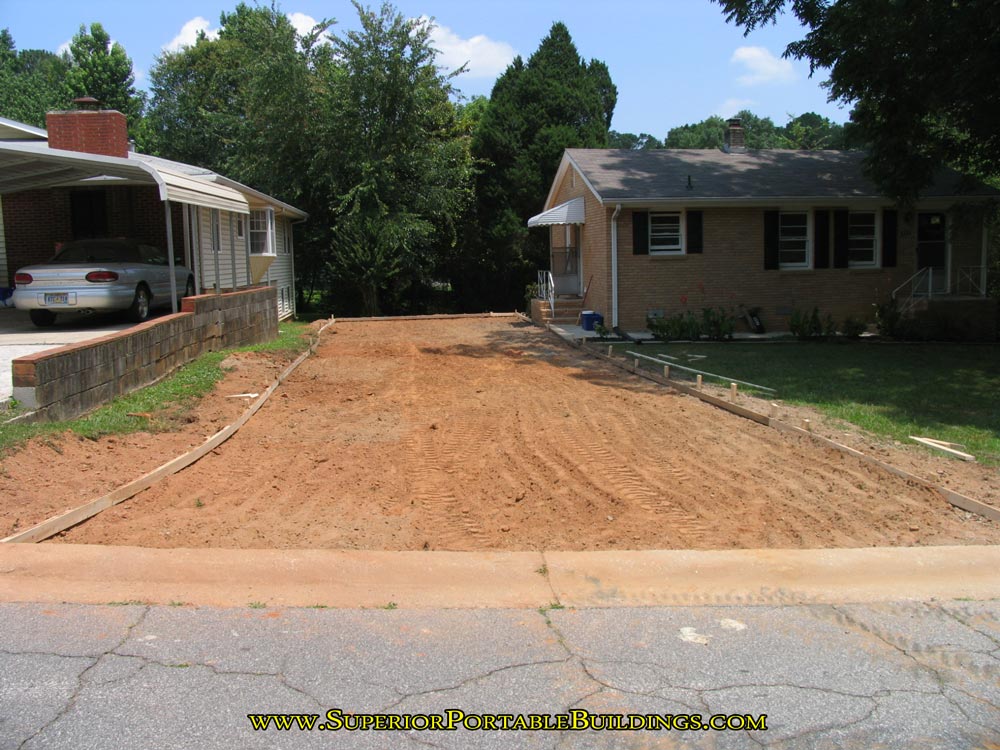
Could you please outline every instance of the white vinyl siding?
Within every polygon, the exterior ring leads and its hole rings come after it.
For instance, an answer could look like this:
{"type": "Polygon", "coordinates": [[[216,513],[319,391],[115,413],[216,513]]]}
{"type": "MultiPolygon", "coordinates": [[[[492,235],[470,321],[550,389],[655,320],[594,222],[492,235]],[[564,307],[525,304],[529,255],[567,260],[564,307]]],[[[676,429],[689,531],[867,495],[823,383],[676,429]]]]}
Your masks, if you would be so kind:
{"type": "Polygon", "coordinates": [[[275,243],[279,251],[267,272],[267,283],[276,288],[276,292],[279,318],[285,318],[294,314],[295,310],[294,287],[294,272],[293,257],[290,251],[285,253],[285,248],[291,249],[292,244],[288,235],[290,231],[290,224],[287,220],[281,219],[276,222],[275,243]]]}
{"type": "Polygon", "coordinates": [[[236,219],[240,215],[216,209],[200,208],[197,211],[200,266],[200,281],[202,288],[210,290],[214,288],[215,281],[216,247],[218,256],[219,284],[221,289],[237,289],[248,285],[246,258],[245,241],[236,237],[236,219]]]}
{"type": "Polygon", "coordinates": [[[779,267],[783,269],[805,269],[812,267],[811,218],[809,212],[789,212],[780,212],[779,223],[779,267]]]}
{"type": "Polygon", "coordinates": [[[877,267],[879,263],[879,231],[878,212],[873,211],[851,211],[848,216],[848,261],[849,267],[877,267]]]}

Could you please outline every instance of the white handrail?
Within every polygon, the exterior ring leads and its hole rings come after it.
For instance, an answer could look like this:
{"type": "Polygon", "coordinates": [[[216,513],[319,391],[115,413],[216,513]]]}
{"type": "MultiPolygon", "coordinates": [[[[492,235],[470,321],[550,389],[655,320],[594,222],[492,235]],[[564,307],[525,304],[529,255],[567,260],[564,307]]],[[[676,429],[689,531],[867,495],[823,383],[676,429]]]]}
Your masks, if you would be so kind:
{"type": "Polygon", "coordinates": [[[901,296],[906,297],[897,306],[898,310],[900,314],[905,314],[916,305],[916,300],[919,283],[920,285],[925,279],[927,283],[926,287],[927,291],[926,296],[929,300],[933,295],[933,267],[923,267],[908,278],[890,293],[891,299],[896,300],[901,296]],[[905,289],[909,286],[908,293],[904,295],[900,295],[901,290],[905,289]]]}
{"type": "Polygon", "coordinates": [[[554,279],[551,271],[543,270],[538,270],[537,297],[548,302],[553,316],[555,315],[555,288],[554,279]]]}

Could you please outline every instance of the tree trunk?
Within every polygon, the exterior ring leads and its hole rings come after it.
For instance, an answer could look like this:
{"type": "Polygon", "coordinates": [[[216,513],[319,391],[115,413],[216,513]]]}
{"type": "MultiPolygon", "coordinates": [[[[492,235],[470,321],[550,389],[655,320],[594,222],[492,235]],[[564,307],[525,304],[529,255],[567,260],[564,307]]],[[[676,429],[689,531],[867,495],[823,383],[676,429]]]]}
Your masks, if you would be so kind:
{"type": "Polygon", "coordinates": [[[379,305],[379,292],[377,284],[366,282],[360,285],[360,290],[362,295],[363,315],[367,317],[375,317],[380,314],[379,305]]]}

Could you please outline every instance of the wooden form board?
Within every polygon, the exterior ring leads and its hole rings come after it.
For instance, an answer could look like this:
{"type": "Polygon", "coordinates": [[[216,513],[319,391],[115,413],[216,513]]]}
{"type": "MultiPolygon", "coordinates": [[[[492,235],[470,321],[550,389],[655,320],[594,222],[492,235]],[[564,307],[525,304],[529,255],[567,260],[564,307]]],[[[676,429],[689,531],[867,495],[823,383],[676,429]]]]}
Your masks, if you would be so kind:
{"type": "Polygon", "coordinates": [[[655,372],[634,369],[628,361],[614,358],[604,353],[585,346],[580,342],[570,342],[550,331],[555,336],[565,343],[582,348],[590,354],[628,372],[697,398],[721,409],[786,433],[808,438],[839,451],[847,453],[893,474],[935,491],[948,502],[957,507],[1000,523],[1000,509],[961,494],[849,447],[801,428],[790,425],[779,420],[729,402],[689,386],[670,380],[655,372]]]}
{"type": "Polygon", "coordinates": [[[203,444],[155,469],[143,476],[97,499],[3,539],[0,543],[37,543],[68,529],[136,495],[166,477],[177,473],[200,459],[230,438],[257,413],[277,389],[317,348],[320,336],[335,321],[331,319],[315,336],[308,349],[281,373],[275,380],[237,420],[208,438],[203,444]]]}

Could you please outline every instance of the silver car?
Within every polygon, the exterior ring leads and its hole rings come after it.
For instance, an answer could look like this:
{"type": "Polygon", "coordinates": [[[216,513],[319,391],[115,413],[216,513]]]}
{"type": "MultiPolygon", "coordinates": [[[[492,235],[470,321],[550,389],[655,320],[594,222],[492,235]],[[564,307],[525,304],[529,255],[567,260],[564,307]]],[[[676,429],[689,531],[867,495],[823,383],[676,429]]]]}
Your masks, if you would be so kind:
{"type": "MultiPolygon", "coordinates": [[[[171,305],[170,274],[166,252],[147,244],[125,239],[88,239],[67,242],[48,263],[29,266],[16,271],[13,299],[16,308],[29,311],[30,318],[36,326],[45,327],[53,324],[57,314],[69,312],[87,312],[127,310],[131,320],[141,322],[149,317],[152,308],[171,305]]],[[[195,294],[194,278],[184,265],[175,265],[176,290],[180,296],[191,296],[195,294]]]]}

